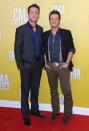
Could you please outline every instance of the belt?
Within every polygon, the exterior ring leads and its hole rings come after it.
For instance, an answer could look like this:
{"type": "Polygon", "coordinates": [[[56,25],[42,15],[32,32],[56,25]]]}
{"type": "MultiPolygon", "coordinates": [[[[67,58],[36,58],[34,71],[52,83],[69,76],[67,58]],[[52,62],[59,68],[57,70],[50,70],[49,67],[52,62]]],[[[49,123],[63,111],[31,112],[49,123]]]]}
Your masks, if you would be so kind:
{"type": "Polygon", "coordinates": [[[53,63],[49,63],[47,64],[51,66],[58,67],[60,66],[64,63],[60,63],[54,62],[53,63]]]}

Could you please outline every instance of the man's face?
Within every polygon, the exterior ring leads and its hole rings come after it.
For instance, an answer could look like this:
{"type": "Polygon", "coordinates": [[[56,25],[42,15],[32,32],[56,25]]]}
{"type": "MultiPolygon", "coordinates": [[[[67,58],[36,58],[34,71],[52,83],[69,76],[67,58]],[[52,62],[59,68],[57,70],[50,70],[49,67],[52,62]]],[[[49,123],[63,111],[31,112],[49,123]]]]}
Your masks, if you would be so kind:
{"type": "Polygon", "coordinates": [[[50,26],[53,28],[55,28],[59,26],[60,22],[58,14],[52,14],[50,17],[49,23],[50,21],[50,26]]]}
{"type": "Polygon", "coordinates": [[[35,7],[31,7],[28,14],[28,17],[31,22],[37,22],[37,21],[39,17],[39,13],[40,13],[38,9],[35,7]]]}

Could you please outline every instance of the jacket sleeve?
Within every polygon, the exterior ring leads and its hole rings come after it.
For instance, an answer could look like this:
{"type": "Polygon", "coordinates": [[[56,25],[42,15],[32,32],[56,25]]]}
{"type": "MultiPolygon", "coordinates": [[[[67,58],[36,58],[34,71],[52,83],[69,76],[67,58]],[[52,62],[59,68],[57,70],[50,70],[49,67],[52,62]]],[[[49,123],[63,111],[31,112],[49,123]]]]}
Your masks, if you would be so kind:
{"type": "Polygon", "coordinates": [[[43,34],[42,40],[44,53],[45,53],[45,44],[44,33],[43,34]]]}
{"type": "Polygon", "coordinates": [[[20,29],[18,28],[16,29],[15,38],[14,49],[15,57],[18,69],[19,68],[23,67],[22,66],[22,57],[21,53],[22,49],[22,34],[20,29]]]}
{"type": "Polygon", "coordinates": [[[71,52],[75,53],[76,52],[74,44],[73,39],[71,32],[72,31],[68,31],[68,35],[69,33],[68,38],[68,42],[69,48],[69,52],[71,52]]]}
{"type": "Polygon", "coordinates": [[[44,53],[45,55],[47,52],[47,44],[49,33],[48,32],[44,32],[43,35],[43,41],[44,53]]]}

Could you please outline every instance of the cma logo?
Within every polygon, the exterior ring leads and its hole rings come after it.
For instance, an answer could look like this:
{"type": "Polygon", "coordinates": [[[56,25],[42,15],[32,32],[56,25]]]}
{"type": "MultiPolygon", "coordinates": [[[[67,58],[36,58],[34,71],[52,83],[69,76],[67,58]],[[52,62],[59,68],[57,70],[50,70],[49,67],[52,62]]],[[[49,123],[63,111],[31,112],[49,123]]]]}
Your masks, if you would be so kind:
{"type": "Polygon", "coordinates": [[[80,69],[76,68],[75,67],[71,73],[71,79],[80,79],[80,69]]]}
{"type": "Polygon", "coordinates": [[[8,90],[9,88],[9,79],[7,74],[0,74],[0,90],[8,90]]]}
{"type": "Polygon", "coordinates": [[[12,24],[16,25],[20,25],[25,23],[28,19],[28,17],[27,12],[25,8],[15,8],[13,9],[12,18],[12,24]]]}
{"type": "Polygon", "coordinates": [[[13,50],[10,50],[8,54],[8,57],[9,61],[14,61],[15,59],[15,55],[13,50]]]}
{"type": "Polygon", "coordinates": [[[56,4],[55,4],[51,6],[51,10],[55,10],[59,11],[62,16],[65,12],[65,10],[64,5],[56,4]]]}
{"type": "Polygon", "coordinates": [[[2,33],[0,31],[0,41],[2,38],[2,33]]]}

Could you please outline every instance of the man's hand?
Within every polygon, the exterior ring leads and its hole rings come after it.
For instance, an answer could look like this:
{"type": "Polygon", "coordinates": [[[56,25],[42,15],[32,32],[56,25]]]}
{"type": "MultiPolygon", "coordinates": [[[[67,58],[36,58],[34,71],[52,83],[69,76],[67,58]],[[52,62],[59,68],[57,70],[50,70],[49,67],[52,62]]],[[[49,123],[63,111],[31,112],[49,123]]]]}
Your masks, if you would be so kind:
{"type": "Polygon", "coordinates": [[[45,64],[45,70],[46,68],[50,69],[50,66],[47,64],[45,64]]]}
{"type": "Polygon", "coordinates": [[[63,63],[60,67],[60,69],[64,68],[68,68],[69,64],[67,63],[63,63]]]}

